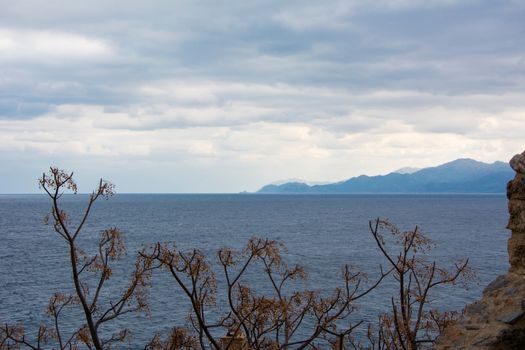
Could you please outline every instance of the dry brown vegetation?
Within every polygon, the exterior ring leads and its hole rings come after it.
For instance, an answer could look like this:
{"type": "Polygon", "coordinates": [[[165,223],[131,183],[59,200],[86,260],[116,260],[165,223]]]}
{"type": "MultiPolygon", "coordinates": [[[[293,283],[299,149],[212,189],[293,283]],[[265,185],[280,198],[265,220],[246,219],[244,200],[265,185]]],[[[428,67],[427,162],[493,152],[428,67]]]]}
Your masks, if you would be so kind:
{"type": "Polygon", "coordinates": [[[399,349],[414,350],[432,344],[438,334],[457,316],[453,313],[440,313],[429,306],[431,289],[440,285],[453,285],[461,278],[470,277],[466,261],[457,263],[450,271],[424,259],[432,242],[417,228],[403,233],[387,221],[378,220],[370,223],[371,233],[389,268],[378,267],[374,280],[370,281],[365,274],[347,265],[343,266],[340,281],[335,281],[331,292],[301,288],[307,275],[301,266],[289,266],[284,259],[282,244],[274,240],[253,238],[248,241],[245,248],[239,251],[228,248],[220,249],[215,257],[205,256],[201,250],[179,251],[175,245],[157,243],[138,252],[128,285],[120,294],[105,300],[100,296],[112,277],[112,262],[120,258],[126,250],[121,232],[116,228],[108,228],[101,233],[96,254],[89,256],[76,243],[94,203],[100,198],[114,195],[113,184],[101,180],[89,198],[84,212],[75,226],[62,208],[60,199],[65,190],[76,193],[77,187],[72,174],[52,167],[49,174],[44,174],[38,181],[53,204],[48,221],[64,242],[69,253],[73,292],[69,295],[58,293],[51,297],[47,311],[52,321],[50,325],[41,325],[33,339],[28,339],[22,326],[4,324],[0,330],[0,349],[28,348],[33,349],[103,349],[129,347],[130,330],[117,328],[104,337],[101,329],[111,329],[111,321],[125,314],[136,312],[148,313],[147,297],[153,270],[157,269],[172,276],[188,303],[191,311],[186,325],[173,328],[170,334],[154,334],[144,349],[344,349],[399,349]],[[378,325],[368,325],[367,338],[356,340],[352,333],[358,326],[367,327],[355,316],[356,302],[381,286],[386,278],[394,278],[398,286],[392,293],[391,310],[379,316],[378,325]],[[61,314],[72,307],[80,308],[84,318],[82,327],[66,335],[61,327],[61,314]],[[248,270],[263,277],[270,292],[264,293],[251,285],[245,277],[248,270]]]}

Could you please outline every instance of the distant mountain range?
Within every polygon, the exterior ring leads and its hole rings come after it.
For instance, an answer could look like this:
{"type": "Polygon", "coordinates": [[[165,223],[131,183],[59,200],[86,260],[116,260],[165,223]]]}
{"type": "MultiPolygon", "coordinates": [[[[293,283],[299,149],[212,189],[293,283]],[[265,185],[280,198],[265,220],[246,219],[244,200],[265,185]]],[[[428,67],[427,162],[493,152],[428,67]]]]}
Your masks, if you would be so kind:
{"type": "Polygon", "coordinates": [[[507,163],[497,161],[491,164],[469,159],[459,159],[434,167],[420,169],[404,168],[386,175],[372,176],[361,175],[341,182],[316,185],[310,185],[306,183],[297,181],[267,185],[261,188],[257,193],[323,193],[328,194],[335,193],[504,193],[506,189],[506,183],[513,178],[514,173],[507,163]]]}

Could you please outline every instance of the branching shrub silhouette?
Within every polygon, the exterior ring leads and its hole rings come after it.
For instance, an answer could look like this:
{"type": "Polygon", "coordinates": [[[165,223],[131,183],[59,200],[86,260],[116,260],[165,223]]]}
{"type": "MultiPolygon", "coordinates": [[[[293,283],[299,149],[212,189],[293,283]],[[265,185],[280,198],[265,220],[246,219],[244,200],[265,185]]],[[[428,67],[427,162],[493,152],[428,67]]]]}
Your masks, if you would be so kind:
{"type": "Polygon", "coordinates": [[[438,285],[453,285],[461,278],[469,278],[468,261],[460,262],[450,271],[424,259],[430,246],[430,240],[418,230],[402,232],[389,222],[379,219],[370,223],[371,234],[390,268],[385,270],[380,265],[375,280],[369,281],[365,274],[347,265],[343,266],[340,281],[335,283],[331,293],[301,288],[299,283],[308,277],[302,266],[288,266],[283,257],[284,246],[278,241],[253,237],[240,252],[229,248],[219,249],[216,258],[205,256],[201,250],[180,251],[174,245],[157,243],[138,252],[129,283],[119,296],[104,300],[101,296],[113,273],[111,264],[122,256],[126,250],[121,232],[115,227],[102,231],[95,254],[89,257],[76,242],[88,218],[92,207],[99,198],[113,195],[115,189],[111,183],[101,180],[90,196],[78,225],[74,226],[61,205],[61,196],[65,191],[78,192],[72,174],[52,167],[48,175],[44,174],[39,180],[40,185],[52,202],[52,209],[48,221],[63,240],[68,251],[74,293],[70,295],[56,293],[50,300],[47,311],[52,321],[52,326],[41,325],[33,339],[28,339],[22,326],[4,324],[0,330],[0,349],[28,348],[33,349],[55,348],[62,349],[108,349],[114,347],[125,347],[130,335],[129,329],[115,329],[108,333],[110,322],[125,314],[148,311],[147,296],[153,270],[158,269],[172,276],[191,307],[187,327],[174,327],[168,335],[154,334],[150,342],[143,347],[150,350],[171,349],[270,349],[417,349],[432,343],[436,336],[458,316],[453,313],[440,313],[428,307],[431,290],[438,285]],[[355,339],[351,333],[364,322],[354,319],[355,303],[375,290],[391,275],[399,285],[391,300],[391,311],[380,315],[378,325],[368,325],[367,339],[355,339]],[[83,324],[78,330],[66,335],[61,327],[61,314],[71,307],[79,307],[84,318],[83,324]],[[259,283],[256,289],[245,277],[249,268],[264,276],[270,292],[262,294],[259,283]],[[221,292],[227,302],[218,304],[221,292]],[[94,286],[87,283],[95,278],[94,286]],[[218,279],[215,271],[219,271],[221,275],[218,279]]]}
{"type": "Polygon", "coordinates": [[[454,264],[454,268],[449,270],[439,266],[435,261],[427,261],[426,254],[432,247],[432,241],[421,232],[418,227],[410,231],[402,231],[387,221],[378,219],[369,223],[371,233],[379,249],[392,268],[392,274],[397,285],[397,292],[391,299],[391,312],[379,316],[378,334],[374,336],[373,327],[369,327],[368,337],[373,349],[393,349],[414,350],[433,343],[439,334],[460,315],[456,312],[440,312],[436,309],[428,309],[432,289],[442,285],[454,285],[461,279],[467,281],[473,278],[473,272],[468,266],[468,260],[458,261],[454,264]],[[399,250],[391,252],[387,243],[387,237],[395,241],[390,246],[398,246],[399,250]],[[381,232],[386,230],[387,236],[381,232]]]}

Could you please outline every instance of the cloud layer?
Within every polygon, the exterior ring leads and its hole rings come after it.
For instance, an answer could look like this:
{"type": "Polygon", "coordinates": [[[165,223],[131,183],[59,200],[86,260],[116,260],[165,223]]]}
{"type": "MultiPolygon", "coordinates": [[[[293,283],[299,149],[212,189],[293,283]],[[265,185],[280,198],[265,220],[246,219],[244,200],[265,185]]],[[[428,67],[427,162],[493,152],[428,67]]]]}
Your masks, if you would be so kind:
{"type": "Polygon", "coordinates": [[[525,122],[525,7],[520,1],[386,0],[372,2],[331,0],[326,2],[236,1],[130,1],[77,3],[64,1],[0,1],[0,155],[2,163],[0,193],[36,191],[34,178],[51,163],[77,171],[88,182],[104,175],[126,192],[222,192],[252,190],[280,178],[336,181],[363,173],[379,174],[404,166],[427,166],[464,156],[486,161],[504,160],[524,148],[525,122]]]}

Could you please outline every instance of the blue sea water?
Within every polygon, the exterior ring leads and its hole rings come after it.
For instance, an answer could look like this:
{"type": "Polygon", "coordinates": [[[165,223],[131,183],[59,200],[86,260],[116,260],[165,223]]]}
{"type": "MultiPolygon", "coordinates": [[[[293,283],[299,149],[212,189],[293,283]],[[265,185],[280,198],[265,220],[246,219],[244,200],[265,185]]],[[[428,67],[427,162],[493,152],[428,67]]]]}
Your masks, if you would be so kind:
{"type": "MultiPolygon", "coordinates": [[[[146,244],[157,242],[175,242],[180,249],[200,248],[214,260],[216,249],[227,246],[241,249],[250,237],[257,236],[281,240],[289,250],[285,254],[289,262],[302,264],[309,273],[308,288],[326,290],[336,285],[342,264],[350,263],[370,273],[371,279],[383,261],[369,231],[368,222],[378,217],[388,219],[402,229],[412,229],[416,224],[437,244],[430,257],[449,266],[456,258],[467,257],[479,280],[467,289],[439,290],[434,298],[437,308],[459,309],[480,296],[483,286],[507,270],[506,241],[510,234],[505,228],[507,219],[506,198],[502,195],[251,195],[245,194],[203,195],[119,194],[109,200],[98,200],[78,242],[89,252],[96,244],[99,232],[106,227],[119,227],[124,233],[129,254],[117,265],[109,288],[103,297],[109,298],[122,288],[130,273],[130,268],[138,250],[146,244]]],[[[43,195],[0,195],[0,322],[24,324],[29,333],[41,323],[51,321],[44,313],[50,296],[56,292],[72,291],[66,243],[42,221],[51,208],[49,199],[43,195]]],[[[130,314],[111,325],[130,328],[134,335],[130,347],[143,347],[156,331],[165,331],[173,326],[186,324],[188,305],[172,279],[165,273],[155,273],[150,294],[151,316],[130,314]]],[[[378,313],[386,311],[393,291],[386,286],[362,300],[354,321],[362,319],[373,322],[378,313]]],[[[88,199],[85,195],[66,195],[61,199],[75,221],[88,199]]],[[[78,326],[81,319],[76,310],[66,310],[64,317],[64,332],[78,326]]],[[[253,271],[252,282],[263,291],[262,279],[253,271]]]]}

